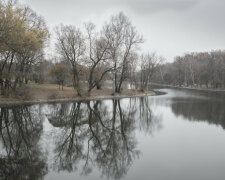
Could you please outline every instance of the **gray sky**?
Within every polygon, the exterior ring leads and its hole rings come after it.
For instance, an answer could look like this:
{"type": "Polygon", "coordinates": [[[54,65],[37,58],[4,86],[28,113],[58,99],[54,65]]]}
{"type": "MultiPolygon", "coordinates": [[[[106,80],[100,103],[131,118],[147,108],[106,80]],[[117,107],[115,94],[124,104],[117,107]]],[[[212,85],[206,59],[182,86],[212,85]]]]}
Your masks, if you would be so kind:
{"type": "Polygon", "coordinates": [[[72,24],[81,27],[85,21],[93,21],[99,28],[103,25],[105,21],[109,20],[110,16],[122,11],[131,19],[133,24],[136,26],[139,33],[143,35],[145,39],[145,42],[142,47],[144,52],[151,51],[156,51],[158,55],[162,55],[169,61],[173,61],[173,58],[178,55],[182,55],[186,52],[201,51],[208,51],[221,49],[225,49],[225,0],[19,0],[19,2],[28,4],[36,11],[45,18],[46,21],[52,33],[55,26],[61,23],[66,24],[72,24]]]}

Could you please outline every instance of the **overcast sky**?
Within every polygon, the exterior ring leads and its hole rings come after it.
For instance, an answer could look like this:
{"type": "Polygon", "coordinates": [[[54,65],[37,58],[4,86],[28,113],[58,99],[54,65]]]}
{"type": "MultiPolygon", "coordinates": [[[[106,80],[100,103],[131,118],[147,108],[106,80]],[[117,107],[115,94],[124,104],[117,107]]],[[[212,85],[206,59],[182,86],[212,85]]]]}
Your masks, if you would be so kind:
{"type": "Polygon", "coordinates": [[[93,21],[99,28],[103,25],[105,21],[109,20],[110,16],[122,11],[128,16],[136,27],[140,34],[144,35],[145,42],[143,45],[143,51],[156,51],[158,55],[164,56],[170,63],[176,55],[182,55],[186,52],[201,51],[208,51],[221,49],[225,49],[225,0],[19,0],[19,2],[27,4],[44,17],[52,33],[55,26],[59,25],[60,23],[67,24],[72,24],[81,27],[85,21],[93,21]]]}

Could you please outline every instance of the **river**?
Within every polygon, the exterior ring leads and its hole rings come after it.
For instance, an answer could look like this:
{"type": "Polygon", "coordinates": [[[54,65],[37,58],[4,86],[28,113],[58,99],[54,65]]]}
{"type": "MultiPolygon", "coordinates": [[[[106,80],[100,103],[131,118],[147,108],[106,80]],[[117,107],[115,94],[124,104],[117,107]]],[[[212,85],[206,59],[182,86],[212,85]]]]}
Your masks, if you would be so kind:
{"type": "Polygon", "coordinates": [[[159,89],[167,94],[163,95],[137,98],[127,98],[119,100],[110,100],[83,102],[74,102],[31,105],[20,105],[0,108],[0,179],[19,180],[29,179],[34,180],[70,180],[74,179],[85,180],[113,179],[130,180],[213,180],[225,180],[225,98],[224,94],[172,89],[159,89]]]}

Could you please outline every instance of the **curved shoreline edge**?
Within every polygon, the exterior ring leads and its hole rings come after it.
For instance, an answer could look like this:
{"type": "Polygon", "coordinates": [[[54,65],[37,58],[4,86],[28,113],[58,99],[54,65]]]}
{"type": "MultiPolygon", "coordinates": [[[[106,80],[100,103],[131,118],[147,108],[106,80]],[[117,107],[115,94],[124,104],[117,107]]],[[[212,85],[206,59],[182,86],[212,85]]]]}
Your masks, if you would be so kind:
{"type": "Polygon", "coordinates": [[[84,101],[82,102],[88,101],[103,100],[116,99],[133,98],[137,97],[154,96],[161,95],[166,94],[166,93],[158,91],[151,90],[151,92],[144,93],[144,92],[140,94],[132,95],[112,95],[98,96],[92,97],[94,96],[86,97],[66,98],[62,99],[46,99],[33,100],[23,101],[17,100],[19,101],[0,102],[0,108],[3,107],[9,107],[21,105],[31,105],[49,103],[55,103],[72,102],[77,102],[84,101]]]}
{"type": "Polygon", "coordinates": [[[225,93],[225,89],[213,89],[207,88],[209,89],[205,88],[201,88],[187,87],[183,87],[168,85],[163,84],[151,83],[150,86],[152,85],[153,86],[157,86],[167,88],[171,88],[185,90],[201,91],[204,92],[212,92],[225,93]]]}

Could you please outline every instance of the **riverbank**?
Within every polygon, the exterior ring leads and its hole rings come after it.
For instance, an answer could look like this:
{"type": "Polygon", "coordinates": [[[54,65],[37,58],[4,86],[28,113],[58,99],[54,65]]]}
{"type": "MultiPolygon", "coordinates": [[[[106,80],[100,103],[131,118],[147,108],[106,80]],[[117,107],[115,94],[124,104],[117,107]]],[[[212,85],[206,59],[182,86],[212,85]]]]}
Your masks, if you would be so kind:
{"type": "Polygon", "coordinates": [[[197,91],[212,92],[224,92],[225,94],[225,89],[219,89],[205,88],[200,88],[188,87],[180,86],[182,87],[178,86],[167,85],[163,84],[151,83],[151,86],[154,86],[165,87],[178,89],[193,90],[197,91]]]}
{"type": "MultiPolygon", "coordinates": [[[[18,97],[16,98],[12,96],[10,96],[6,98],[2,96],[0,96],[0,106],[4,106],[22,104],[29,104],[46,103],[50,102],[51,103],[56,102],[77,101],[99,100],[106,99],[111,99],[126,98],[133,97],[150,96],[157,95],[152,91],[147,91],[143,92],[138,90],[134,90],[128,89],[124,90],[120,93],[118,93],[114,94],[112,89],[104,89],[98,90],[94,89],[89,95],[87,93],[83,93],[82,97],[77,96],[77,94],[72,87],[66,87],[62,90],[59,89],[57,85],[47,84],[43,84],[39,85],[35,84],[28,84],[24,89],[25,93],[26,93],[24,98],[18,97]]],[[[86,90],[83,91],[86,92],[86,90]]]]}

